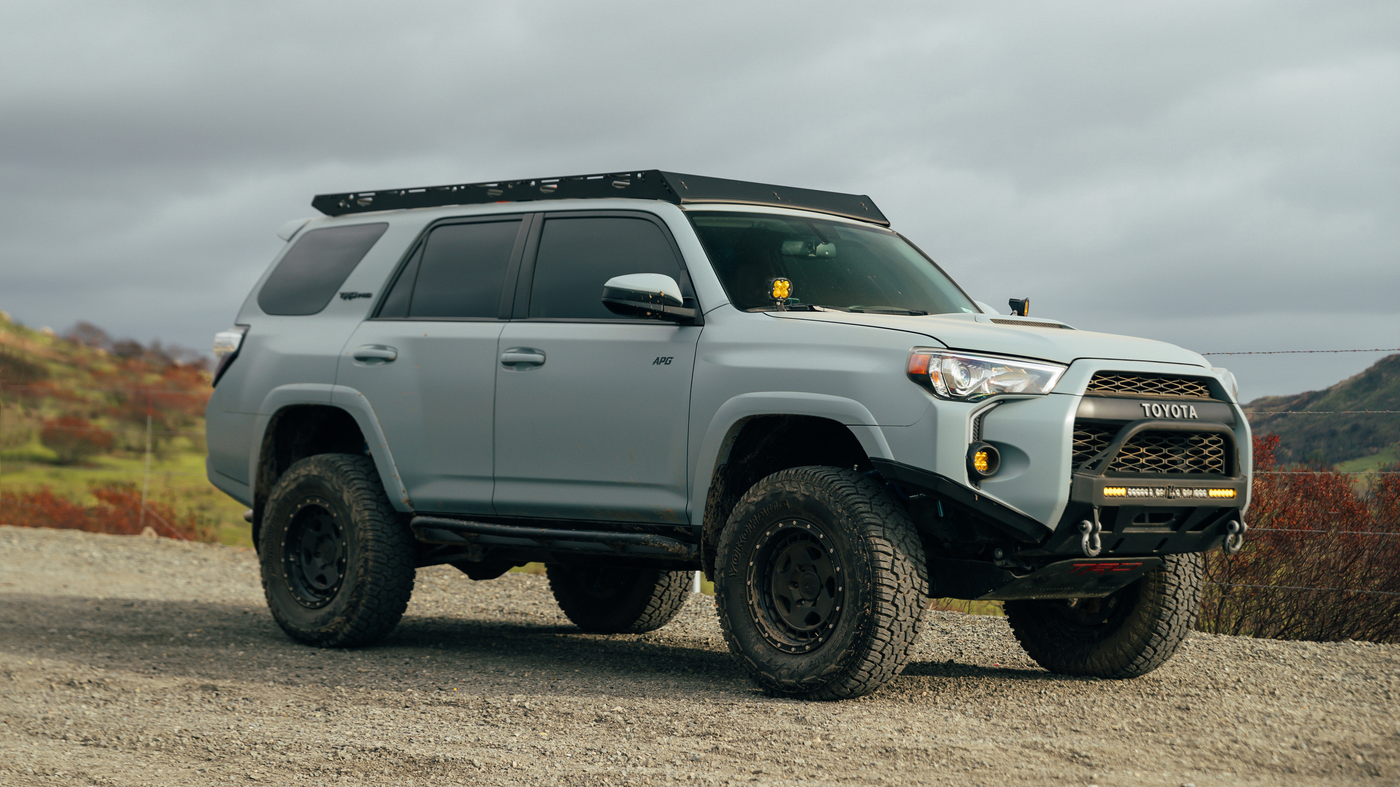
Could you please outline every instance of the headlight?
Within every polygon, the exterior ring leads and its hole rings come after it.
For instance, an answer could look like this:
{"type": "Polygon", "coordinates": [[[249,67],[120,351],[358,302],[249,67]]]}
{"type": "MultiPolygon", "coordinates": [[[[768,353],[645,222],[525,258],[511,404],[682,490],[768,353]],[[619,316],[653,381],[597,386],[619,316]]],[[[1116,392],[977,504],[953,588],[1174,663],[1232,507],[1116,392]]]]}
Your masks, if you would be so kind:
{"type": "Polygon", "coordinates": [[[959,401],[976,401],[999,394],[1044,394],[1051,391],[1066,369],[1063,365],[1017,359],[932,350],[915,349],[910,356],[907,375],[915,382],[927,388],[940,398],[959,401]]]}

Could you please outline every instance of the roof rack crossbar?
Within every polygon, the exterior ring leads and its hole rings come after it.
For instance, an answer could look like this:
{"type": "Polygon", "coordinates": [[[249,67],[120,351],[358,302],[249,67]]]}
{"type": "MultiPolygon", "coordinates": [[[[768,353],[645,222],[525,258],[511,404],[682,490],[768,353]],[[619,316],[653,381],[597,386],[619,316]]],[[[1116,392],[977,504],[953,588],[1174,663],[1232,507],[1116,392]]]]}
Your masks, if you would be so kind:
{"type": "Polygon", "coordinates": [[[330,216],[377,211],[461,205],[548,200],[621,198],[661,200],[675,204],[719,202],[795,208],[831,214],[887,226],[889,222],[868,196],[780,186],[651,170],[639,171],[357,192],[317,195],[312,202],[313,207],[330,216]]]}

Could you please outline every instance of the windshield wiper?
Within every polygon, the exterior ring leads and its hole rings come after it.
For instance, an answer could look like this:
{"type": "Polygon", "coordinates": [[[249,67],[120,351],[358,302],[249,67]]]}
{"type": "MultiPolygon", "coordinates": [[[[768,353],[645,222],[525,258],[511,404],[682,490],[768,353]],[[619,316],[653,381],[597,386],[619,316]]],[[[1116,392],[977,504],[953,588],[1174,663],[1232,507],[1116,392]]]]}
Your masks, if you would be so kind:
{"type": "Polygon", "coordinates": [[[926,315],[930,312],[924,310],[901,308],[903,307],[879,306],[864,307],[866,306],[853,305],[848,307],[847,311],[858,313],[887,314],[918,316],[926,315]]]}

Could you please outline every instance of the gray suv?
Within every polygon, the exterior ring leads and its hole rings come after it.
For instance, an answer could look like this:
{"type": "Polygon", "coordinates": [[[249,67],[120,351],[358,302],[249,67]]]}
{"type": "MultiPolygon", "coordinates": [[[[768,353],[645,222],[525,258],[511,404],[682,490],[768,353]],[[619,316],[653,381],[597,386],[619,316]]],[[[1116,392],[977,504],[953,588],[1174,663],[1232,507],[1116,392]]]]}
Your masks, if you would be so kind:
{"type": "Polygon", "coordinates": [[[312,202],[326,216],[290,222],[279,233],[288,243],[243,304],[233,329],[215,338],[220,362],[207,412],[210,481],[249,507],[266,596],[275,619],[294,640],[323,647],[361,646],[387,635],[405,611],[418,567],[449,563],[479,581],[538,560],[565,615],[586,632],[640,633],[662,627],[681,609],[693,570],[712,577],[724,636],[739,665],[768,692],[817,700],[861,696],[884,684],[908,662],[925,598],[1001,599],[1013,631],[1031,657],[1052,672],[1120,678],[1144,674],[1170,658],[1194,620],[1201,593],[1202,551],[1241,546],[1249,487],[1250,435],[1230,375],[1194,353],[1164,343],[1090,332],[1028,315],[1025,300],[1004,316],[970,298],[936,263],[894,230],[868,197],[652,171],[328,195],[312,202]]]}

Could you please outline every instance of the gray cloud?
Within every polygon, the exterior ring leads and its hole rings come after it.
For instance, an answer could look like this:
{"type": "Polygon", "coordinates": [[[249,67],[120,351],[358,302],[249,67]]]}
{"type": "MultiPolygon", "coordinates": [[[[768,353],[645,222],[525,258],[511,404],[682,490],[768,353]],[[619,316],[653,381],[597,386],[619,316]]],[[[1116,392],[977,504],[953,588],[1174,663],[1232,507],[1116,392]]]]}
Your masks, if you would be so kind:
{"type": "MultiPolygon", "coordinates": [[[[1031,294],[1037,312],[1084,327],[1165,338],[1199,350],[1400,346],[1400,325],[1390,294],[1400,290],[1400,7],[1384,2],[1328,4],[1246,2],[894,4],[875,9],[834,2],[796,4],[496,3],[244,3],[225,7],[154,2],[11,4],[0,16],[0,213],[0,306],[30,324],[63,327],[85,318],[120,334],[202,347],[227,322],[279,245],[271,232],[287,219],[308,214],[313,193],[653,167],[871,194],[896,224],[984,301],[1031,294]]],[[[1319,387],[1363,368],[1372,356],[1307,356],[1306,376],[1280,360],[1238,359],[1246,396],[1319,387]]]]}

